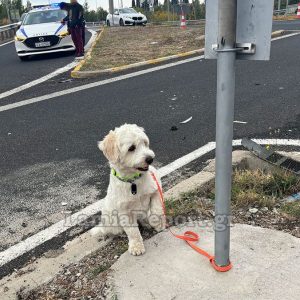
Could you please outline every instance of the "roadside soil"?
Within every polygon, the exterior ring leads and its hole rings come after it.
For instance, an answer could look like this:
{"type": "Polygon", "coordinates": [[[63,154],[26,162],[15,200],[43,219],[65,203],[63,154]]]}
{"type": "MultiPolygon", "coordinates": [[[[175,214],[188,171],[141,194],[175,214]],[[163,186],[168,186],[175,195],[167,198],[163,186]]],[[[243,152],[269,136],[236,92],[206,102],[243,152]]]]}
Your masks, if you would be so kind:
{"type": "Polygon", "coordinates": [[[186,29],[182,29],[178,26],[148,26],[142,27],[138,26],[132,27],[111,27],[105,28],[100,38],[96,43],[91,53],[91,57],[86,61],[80,71],[89,71],[100,70],[125,65],[176,54],[198,49],[204,47],[204,39],[200,37],[204,34],[204,25],[198,25],[196,26],[190,26],[186,29]]]}

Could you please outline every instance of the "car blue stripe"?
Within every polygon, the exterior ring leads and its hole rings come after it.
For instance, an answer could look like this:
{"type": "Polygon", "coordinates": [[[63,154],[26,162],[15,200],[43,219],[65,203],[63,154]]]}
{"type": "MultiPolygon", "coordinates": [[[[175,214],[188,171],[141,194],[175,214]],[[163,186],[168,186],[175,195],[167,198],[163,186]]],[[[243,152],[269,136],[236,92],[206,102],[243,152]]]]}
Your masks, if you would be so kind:
{"type": "Polygon", "coordinates": [[[58,28],[55,33],[55,36],[64,26],[64,24],[61,24],[58,28]]]}
{"type": "Polygon", "coordinates": [[[28,37],[24,29],[22,27],[20,30],[25,37],[28,37]]]}

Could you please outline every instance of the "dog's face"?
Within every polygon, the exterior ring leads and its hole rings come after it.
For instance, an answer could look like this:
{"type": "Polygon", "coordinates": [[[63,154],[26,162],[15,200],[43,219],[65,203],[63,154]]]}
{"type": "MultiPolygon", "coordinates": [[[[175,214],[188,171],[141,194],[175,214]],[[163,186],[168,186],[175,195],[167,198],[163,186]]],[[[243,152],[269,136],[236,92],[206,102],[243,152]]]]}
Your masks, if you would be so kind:
{"type": "Polygon", "coordinates": [[[108,135],[100,142],[98,144],[99,149],[103,152],[107,159],[115,166],[121,169],[126,170],[129,172],[135,172],[138,170],[143,172],[148,171],[150,163],[151,164],[155,156],[153,151],[149,147],[149,140],[143,129],[134,124],[125,124],[120,127],[115,129],[114,131],[110,131],[108,135]]]}

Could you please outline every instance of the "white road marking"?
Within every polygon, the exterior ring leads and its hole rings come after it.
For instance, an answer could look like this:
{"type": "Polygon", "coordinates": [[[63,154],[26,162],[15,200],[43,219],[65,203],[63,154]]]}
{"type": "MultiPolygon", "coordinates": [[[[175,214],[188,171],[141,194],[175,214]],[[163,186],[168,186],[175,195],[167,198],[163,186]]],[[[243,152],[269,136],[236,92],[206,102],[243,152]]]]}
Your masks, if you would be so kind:
{"type": "MultiPolygon", "coordinates": [[[[86,220],[90,217],[100,212],[102,205],[102,199],[90,205],[67,218],[67,220],[62,220],[43,230],[0,253],[0,267],[4,265],[39,246],[66,231],[72,226],[78,225],[86,220]]],[[[163,177],[197,159],[215,149],[217,143],[211,142],[186,155],[159,169],[160,176],[163,177]]],[[[254,139],[252,140],[259,144],[268,145],[300,146],[300,140],[278,139],[254,139]]],[[[241,140],[233,140],[233,146],[237,146],[241,145],[241,140]]]]}
{"type": "MultiPolygon", "coordinates": [[[[32,87],[55,77],[58,75],[68,71],[75,67],[78,63],[79,62],[74,61],[63,67],[58,69],[53,72],[46,75],[23,85],[10,90],[2,93],[0,95],[0,99],[7,97],[32,87]]],[[[89,30],[90,31],[92,35],[85,47],[85,49],[88,49],[91,45],[95,39],[97,34],[95,31],[89,30]]]]}
{"type": "MultiPolygon", "coordinates": [[[[87,84],[72,88],[37,97],[21,101],[6,105],[0,107],[0,112],[13,109],[19,107],[39,102],[55,98],[61,96],[81,91],[100,86],[112,83],[126,79],[135,77],[153,72],[160,70],[166,69],[171,67],[198,60],[204,57],[203,56],[199,56],[179,61],[151,68],[124,75],[119,76],[108,79],[87,84]]],[[[2,95],[0,94],[0,100],[2,95]]]]}
{"type": "MultiPolygon", "coordinates": [[[[126,79],[142,75],[161,70],[179,65],[190,62],[203,59],[204,55],[198,56],[159,66],[135,72],[105,80],[96,82],[65,90],[47,95],[42,96],[29,99],[18,102],[0,107],[0,112],[3,111],[9,110],[23,106],[55,98],[63,95],[77,92],[92,88],[126,79]]],[[[10,91],[5,92],[0,95],[0,99],[8,96],[33,86],[30,82],[27,87],[24,86],[16,88],[10,91]]],[[[294,33],[276,38],[273,38],[272,41],[276,41],[277,40],[286,38],[300,34],[300,32],[296,32],[298,33],[294,33]]],[[[36,80],[34,85],[42,82],[46,80],[40,81],[41,80],[36,80]]]]}
{"type": "Polygon", "coordinates": [[[27,89],[46,81],[58,75],[68,71],[76,66],[78,62],[73,62],[63,67],[56,70],[55,71],[40,78],[32,81],[23,85],[0,94],[0,99],[2,99],[9,96],[27,89]]]}
{"type": "Polygon", "coordinates": [[[1,44],[0,43],[0,47],[7,45],[14,42],[14,40],[8,42],[1,44]]]}

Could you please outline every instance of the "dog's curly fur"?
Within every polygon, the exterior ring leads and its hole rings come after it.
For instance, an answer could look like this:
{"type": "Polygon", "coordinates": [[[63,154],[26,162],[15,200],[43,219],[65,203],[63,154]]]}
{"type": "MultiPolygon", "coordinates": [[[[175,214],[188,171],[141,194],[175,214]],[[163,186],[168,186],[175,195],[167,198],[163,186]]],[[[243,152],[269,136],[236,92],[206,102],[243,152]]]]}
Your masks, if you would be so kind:
{"type": "Polygon", "coordinates": [[[137,187],[137,192],[134,196],[131,191],[131,183],[122,181],[111,173],[110,180],[106,196],[104,201],[101,219],[101,223],[90,232],[94,235],[100,233],[104,236],[112,234],[117,235],[125,231],[128,237],[129,243],[129,252],[133,255],[142,255],[145,251],[143,240],[138,227],[138,220],[142,224],[148,224],[158,231],[165,229],[166,224],[156,184],[153,179],[150,172],[153,172],[161,184],[159,176],[155,168],[151,166],[154,157],[154,153],[149,147],[149,139],[142,128],[134,124],[125,124],[108,133],[102,141],[97,144],[99,148],[107,158],[112,168],[123,178],[130,177],[137,172],[143,175],[134,181],[137,187]]]}

